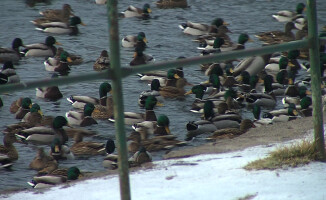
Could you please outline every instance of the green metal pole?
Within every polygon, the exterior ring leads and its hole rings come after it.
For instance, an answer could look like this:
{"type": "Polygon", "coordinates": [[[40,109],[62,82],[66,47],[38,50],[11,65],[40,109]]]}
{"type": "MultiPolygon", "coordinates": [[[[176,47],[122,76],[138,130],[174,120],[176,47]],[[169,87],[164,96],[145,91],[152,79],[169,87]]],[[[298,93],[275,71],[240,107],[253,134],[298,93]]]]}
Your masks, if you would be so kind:
{"type": "Polygon", "coordinates": [[[124,120],[124,111],[123,100],[121,75],[120,54],[120,47],[119,32],[118,21],[117,4],[117,0],[109,0],[107,3],[109,30],[110,35],[109,39],[110,45],[110,59],[112,71],[113,100],[114,104],[114,113],[116,133],[117,144],[118,150],[118,161],[120,184],[120,192],[121,200],[130,200],[131,198],[130,192],[129,173],[128,154],[127,150],[124,120]]]}
{"type": "Polygon", "coordinates": [[[312,92],[313,112],[314,134],[315,141],[316,147],[317,152],[321,160],[326,161],[325,152],[324,136],[323,121],[322,103],[321,94],[321,78],[320,61],[318,31],[317,27],[316,6],[316,0],[307,0],[307,4],[308,28],[308,39],[310,43],[309,52],[310,56],[311,74],[311,86],[312,92]]]}

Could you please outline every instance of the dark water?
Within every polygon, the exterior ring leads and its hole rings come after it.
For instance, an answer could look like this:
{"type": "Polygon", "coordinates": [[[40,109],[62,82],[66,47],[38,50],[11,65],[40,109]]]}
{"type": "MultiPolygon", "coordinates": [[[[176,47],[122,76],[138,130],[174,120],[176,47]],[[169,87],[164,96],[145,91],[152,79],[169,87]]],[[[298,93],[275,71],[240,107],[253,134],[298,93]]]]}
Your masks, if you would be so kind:
{"type": "MultiPolygon", "coordinates": [[[[156,8],[153,1],[127,1],[121,0],[118,5],[119,11],[123,11],[130,4],[140,7],[145,3],[151,3],[153,19],[144,21],[132,18],[119,20],[120,29],[120,38],[126,35],[135,34],[141,31],[145,32],[149,43],[146,53],[153,55],[157,61],[161,61],[175,59],[180,56],[198,56],[199,52],[196,48],[198,44],[190,41],[193,37],[184,35],[177,26],[181,23],[190,20],[196,22],[210,23],[215,17],[221,17],[230,24],[229,28],[233,33],[229,35],[233,40],[237,40],[238,35],[244,32],[249,34],[256,42],[246,44],[247,48],[262,46],[261,43],[254,38],[254,34],[262,31],[277,30],[283,30],[283,24],[275,21],[271,16],[275,11],[287,9],[294,10],[298,1],[291,0],[287,1],[257,0],[231,0],[227,1],[211,0],[200,1],[196,0],[187,0],[191,8],[185,9],[165,9],[161,10],[156,8]]],[[[39,11],[50,8],[61,8],[63,3],[69,3],[76,13],[87,26],[78,27],[81,33],[77,36],[56,36],[57,41],[63,44],[63,48],[72,53],[82,55],[84,63],[77,66],[73,66],[70,75],[83,74],[93,71],[93,63],[103,49],[108,49],[108,31],[106,6],[97,5],[91,0],[77,0],[57,1],[53,0],[51,5],[38,5],[32,8],[25,5],[23,0],[0,0],[0,46],[10,46],[12,41],[16,37],[22,38],[25,44],[43,42],[47,35],[35,30],[33,25],[30,21],[40,16],[39,11]]],[[[63,115],[72,107],[65,99],[73,94],[98,96],[98,86],[104,80],[100,80],[64,86],[59,87],[65,97],[55,102],[50,102],[35,98],[35,90],[30,90],[1,95],[5,104],[0,113],[0,130],[3,130],[6,125],[18,122],[9,111],[10,103],[20,97],[29,97],[40,105],[44,114],[54,116],[63,115]]],[[[32,145],[14,144],[19,152],[19,159],[15,163],[11,170],[0,170],[0,191],[15,188],[28,188],[26,183],[35,175],[35,171],[27,169],[29,164],[36,154],[37,146],[32,145]]],[[[168,100],[164,102],[165,106],[156,109],[156,114],[166,114],[170,119],[170,129],[181,141],[186,136],[185,125],[189,120],[198,120],[199,116],[188,111],[194,99],[192,95],[182,101],[168,100]]],[[[143,112],[137,104],[137,99],[140,92],[149,89],[147,85],[136,76],[131,76],[123,80],[125,111],[143,112]]],[[[53,74],[44,70],[43,58],[30,58],[21,60],[16,67],[22,81],[27,81],[49,77],[53,74]]],[[[88,159],[67,161],[60,162],[60,166],[66,167],[74,165],[85,171],[103,171],[102,163],[103,157],[93,157],[88,159]]],[[[98,120],[99,124],[89,129],[96,131],[99,137],[85,138],[85,140],[103,141],[107,138],[115,138],[114,124],[104,120],[98,120]]],[[[207,79],[202,72],[198,72],[199,66],[195,65],[184,69],[185,76],[193,85],[207,79]]],[[[326,23],[326,1],[318,1],[318,23],[320,27],[326,23]]],[[[121,48],[121,59],[122,67],[128,66],[133,54],[133,49],[121,48]]],[[[199,139],[188,145],[199,145],[204,141],[199,139]]],[[[160,159],[163,153],[154,153],[155,159],[160,159]]],[[[4,135],[0,134],[1,142],[4,135]]],[[[131,129],[127,127],[127,134],[131,129]]]]}

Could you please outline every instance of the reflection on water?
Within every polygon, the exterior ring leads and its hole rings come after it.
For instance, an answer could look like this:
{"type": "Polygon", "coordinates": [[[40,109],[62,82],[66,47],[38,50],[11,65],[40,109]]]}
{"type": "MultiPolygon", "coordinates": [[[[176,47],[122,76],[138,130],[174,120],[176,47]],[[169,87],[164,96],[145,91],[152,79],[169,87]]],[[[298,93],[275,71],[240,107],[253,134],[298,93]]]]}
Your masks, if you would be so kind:
{"type": "MultiPolygon", "coordinates": [[[[183,34],[178,28],[178,24],[190,20],[196,22],[210,23],[215,17],[221,17],[230,24],[229,28],[232,32],[230,36],[232,40],[236,40],[239,34],[244,32],[252,36],[259,32],[271,30],[283,30],[282,24],[272,19],[273,12],[287,8],[293,10],[297,1],[292,0],[288,1],[252,0],[236,0],[224,1],[208,0],[204,1],[194,0],[187,0],[191,8],[183,9],[157,9],[152,2],[153,19],[144,21],[133,18],[120,20],[120,38],[126,35],[135,34],[141,31],[145,32],[149,43],[146,53],[153,55],[157,61],[173,60],[181,56],[198,56],[199,52],[196,48],[198,44],[191,41],[192,37],[183,34]]],[[[108,49],[108,29],[106,12],[106,7],[94,4],[92,0],[69,0],[64,2],[71,5],[76,15],[80,16],[87,26],[79,26],[80,34],[76,36],[70,36],[60,35],[56,36],[57,41],[62,43],[62,47],[71,53],[81,55],[85,61],[82,65],[73,66],[70,75],[83,74],[93,71],[93,64],[103,49],[108,49]]],[[[1,14],[0,19],[0,46],[10,46],[12,40],[16,37],[21,37],[26,45],[37,42],[43,42],[47,35],[36,30],[34,26],[30,21],[40,16],[39,11],[50,8],[62,8],[61,1],[52,1],[51,5],[41,4],[30,7],[21,1],[1,0],[0,5],[1,14]]],[[[18,122],[9,112],[10,103],[20,97],[29,97],[40,105],[44,114],[53,116],[64,115],[71,107],[66,98],[72,95],[83,95],[98,96],[98,86],[103,80],[67,85],[59,87],[64,97],[56,102],[50,102],[36,98],[34,90],[23,91],[2,95],[4,106],[1,110],[0,119],[2,130],[6,125],[18,122]]],[[[33,145],[15,144],[19,152],[20,157],[11,170],[0,170],[1,190],[13,188],[28,188],[26,183],[35,175],[35,171],[29,170],[28,165],[35,155],[38,147],[33,145]]],[[[195,97],[189,95],[184,101],[166,100],[163,107],[159,107],[155,112],[159,114],[166,114],[170,119],[170,130],[182,140],[186,136],[185,125],[189,120],[197,120],[200,116],[189,112],[190,106],[195,97]]],[[[137,76],[131,76],[123,80],[125,111],[144,112],[137,106],[137,98],[141,91],[149,89],[146,83],[141,82],[137,76]]],[[[22,59],[16,67],[22,81],[26,81],[51,77],[52,73],[45,71],[42,58],[22,59]]],[[[105,170],[101,164],[103,158],[99,156],[86,159],[60,162],[60,166],[65,167],[74,165],[85,171],[98,171],[105,170]]],[[[114,125],[106,120],[98,120],[99,124],[89,128],[97,132],[99,136],[87,139],[104,142],[106,138],[114,138],[114,125]]],[[[196,84],[207,79],[203,73],[197,71],[199,66],[193,66],[184,69],[185,76],[190,83],[196,84]]],[[[122,67],[127,67],[133,56],[133,49],[122,48],[121,53],[122,67]]],[[[320,25],[325,24],[326,2],[321,0],[318,4],[318,21],[320,25]]],[[[146,2],[134,1],[119,1],[119,11],[126,9],[130,4],[140,7],[146,2]]],[[[261,46],[257,40],[253,43],[248,43],[247,48],[261,46]]],[[[190,145],[198,145],[205,142],[200,138],[193,141],[190,145]]],[[[154,159],[160,159],[163,153],[154,153],[154,159]]],[[[245,112],[245,116],[252,117],[250,113],[245,112]]],[[[127,127],[127,133],[131,131],[130,127],[127,127]]],[[[0,135],[1,142],[4,135],[0,135]]]]}

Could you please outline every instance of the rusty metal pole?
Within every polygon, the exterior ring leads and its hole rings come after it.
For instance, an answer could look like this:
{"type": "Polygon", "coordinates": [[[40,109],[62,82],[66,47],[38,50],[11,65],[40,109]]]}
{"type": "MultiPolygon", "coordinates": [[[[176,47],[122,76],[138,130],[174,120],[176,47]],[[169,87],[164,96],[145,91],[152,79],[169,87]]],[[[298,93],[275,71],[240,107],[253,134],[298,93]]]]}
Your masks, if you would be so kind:
{"type": "Polygon", "coordinates": [[[129,173],[128,154],[126,142],[125,126],[124,121],[124,112],[123,97],[122,90],[123,92],[122,83],[121,69],[120,58],[120,47],[119,32],[118,21],[117,4],[117,0],[109,0],[107,3],[109,32],[110,54],[110,64],[112,71],[112,75],[108,74],[108,77],[112,76],[113,95],[115,124],[117,145],[118,149],[118,161],[120,184],[120,192],[121,200],[130,200],[131,198],[130,192],[129,173]]]}
{"type": "Polygon", "coordinates": [[[309,48],[311,71],[311,87],[312,91],[313,113],[314,133],[315,145],[316,143],[316,148],[318,155],[321,160],[326,161],[325,152],[324,136],[323,119],[322,105],[321,92],[321,76],[320,63],[319,42],[317,25],[316,6],[316,0],[307,0],[307,4],[308,28],[308,39],[310,44],[309,48]]]}

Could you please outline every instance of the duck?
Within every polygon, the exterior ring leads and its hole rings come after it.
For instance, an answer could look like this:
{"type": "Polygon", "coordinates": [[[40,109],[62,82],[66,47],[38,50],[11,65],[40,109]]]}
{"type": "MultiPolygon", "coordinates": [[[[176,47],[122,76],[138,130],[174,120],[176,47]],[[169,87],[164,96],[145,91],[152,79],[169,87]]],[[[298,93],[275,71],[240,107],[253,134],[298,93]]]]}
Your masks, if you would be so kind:
{"type": "Polygon", "coordinates": [[[58,116],[54,118],[52,123],[52,127],[42,126],[38,126],[26,129],[19,131],[15,134],[17,137],[22,139],[23,141],[28,142],[42,144],[47,144],[49,145],[53,142],[54,138],[59,138],[59,139],[63,145],[64,144],[68,141],[68,137],[65,130],[64,131],[63,126],[67,126],[68,122],[66,118],[62,116],[58,116]]]}
{"type": "Polygon", "coordinates": [[[57,169],[58,167],[58,163],[52,156],[48,156],[44,151],[44,149],[43,147],[39,147],[36,155],[32,161],[30,162],[29,167],[31,169],[39,171],[37,172],[44,174],[42,173],[48,174],[57,169]]]}
{"type": "Polygon", "coordinates": [[[78,168],[74,166],[67,169],[57,169],[48,174],[37,176],[33,177],[33,180],[27,182],[32,188],[37,189],[47,188],[55,185],[58,184],[64,183],[71,180],[76,180],[81,177],[82,177],[82,174],[78,168]]]}
{"type": "Polygon", "coordinates": [[[123,38],[121,42],[122,47],[130,48],[132,47],[136,47],[137,42],[138,43],[141,43],[144,47],[145,49],[147,41],[146,36],[144,32],[139,32],[137,36],[133,35],[128,35],[124,37],[123,38]]]}
{"type": "Polygon", "coordinates": [[[83,62],[83,58],[79,55],[77,55],[69,53],[66,51],[61,47],[59,47],[58,49],[57,47],[56,55],[53,57],[49,57],[47,60],[47,62],[51,65],[55,66],[59,64],[60,60],[60,57],[63,51],[65,51],[67,55],[67,56],[71,59],[67,60],[69,65],[78,65],[82,63],[83,62]]]}
{"type": "Polygon", "coordinates": [[[70,5],[71,4],[63,4],[62,9],[49,9],[42,11],[40,11],[40,14],[44,16],[46,18],[50,20],[55,20],[64,21],[65,19],[69,19],[70,16],[73,15],[73,10],[70,5]]]}
{"type": "Polygon", "coordinates": [[[50,156],[52,156],[55,160],[59,161],[60,160],[72,160],[76,157],[74,155],[70,150],[70,149],[67,145],[63,144],[62,143],[59,138],[54,138],[51,144],[50,149],[50,153],[49,151],[50,156]]]}
{"type": "Polygon", "coordinates": [[[225,137],[229,138],[233,138],[241,135],[245,133],[252,128],[254,128],[256,127],[252,121],[253,120],[247,119],[243,119],[242,121],[241,119],[240,127],[238,128],[227,128],[221,129],[214,131],[212,135],[207,138],[207,140],[215,140],[221,138],[225,138],[225,137]]]}
{"type": "Polygon", "coordinates": [[[138,165],[140,165],[144,163],[151,162],[152,162],[152,155],[147,151],[145,147],[141,146],[143,147],[140,147],[139,151],[135,152],[133,156],[131,156],[128,160],[128,162],[132,162],[138,165]]]}
{"type": "Polygon", "coordinates": [[[28,97],[21,99],[21,105],[17,110],[15,113],[15,118],[18,119],[23,119],[24,116],[29,112],[31,107],[32,107],[32,100],[28,97]]]}
{"type": "Polygon", "coordinates": [[[300,105],[300,103],[301,99],[307,96],[307,95],[311,95],[311,91],[310,91],[304,86],[302,86],[298,87],[297,85],[291,85],[286,89],[285,93],[286,95],[282,100],[283,105],[286,106],[286,105],[291,103],[296,105],[300,105]],[[293,90],[293,93],[289,91],[289,90],[293,90]]]}
{"type": "Polygon", "coordinates": [[[151,89],[149,90],[143,91],[139,96],[138,101],[138,105],[141,107],[145,107],[145,103],[147,98],[150,96],[155,96],[155,97],[159,102],[163,102],[163,98],[160,94],[159,92],[161,85],[160,87],[160,83],[158,79],[153,79],[151,82],[151,89]]]}
{"type": "Polygon", "coordinates": [[[264,68],[268,63],[271,56],[271,54],[265,54],[267,55],[254,56],[246,58],[240,61],[235,67],[233,72],[233,76],[238,77],[236,76],[240,75],[242,71],[247,71],[251,75],[257,74],[263,70],[264,68]]]}
{"type": "Polygon", "coordinates": [[[66,112],[66,115],[65,115],[70,125],[75,125],[83,127],[88,126],[90,126],[94,124],[98,124],[96,120],[91,116],[93,111],[94,111],[95,107],[94,105],[90,103],[86,103],[86,104],[84,107],[84,108],[83,112],[74,111],[70,111],[66,112]]]}
{"type": "Polygon", "coordinates": [[[185,93],[184,87],[187,83],[185,79],[183,78],[178,78],[176,82],[176,86],[165,86],[160,88],[159,92],[162,97],[167,98],[182,98],[184,97],[186,92],[185,93]]]}
{"type": "Polygon", "coordinates": [[[274,14],[271,16],[279,22],[290,22],[298,18],[302,18],[303,17],[302,13],[305,11],[306,7],[304,3],[298,3],[296,6],[296,10],[295,12],[286,10],[279,11],[275,14],[274,14]]]}
{"type": "Polygon", "coordinates": [[[11,48],[3,47],[0,48],[0,63],[5,63],[6,61],[10,61],[14,63],[15,64],[17,64],[21,58],[20,51],[20,47],[24,47],[24,46],[23,42],[21,38],[15,38],[12,42],[11,48]]]}
{"type": "Polygon", "coordinates": [[[197,23],[189,21],[188,21],[185,23],[180,24],[179,27],[185,34],[196,36],[204,35],[217,32],[217,28],[222,25],[227,25],[227,23],[221,18],[217,18],[212,21],[211,25],[201,23],[197,23]]]}
{"type": "Polygon", "coordinates": [[[171,132],[169,128],[170,121],[168,117],[165,115],[164,114],[160,115],[157,119],[157,123],[156,127],[154,131],[154,135],[160,135],[158,136],[167,135],[171,134],[171,132]]]}
{"type": "Polygon", "coordinates": [[[119,14],[120,17],[124,18],[137,17],[145,19],[149,18],[150,16],[149,14],[152,12],[149,4],[147,3],[146,2],[143,6],[143,8],[140,8],[130,5],[129,6],[127,9],[120,13],[119,14]]]}
{"type": "Polygon", "coordinates": [[[1,70],[0,71],[0,72],[8,77],[8,82],[6,83],[18,83],[20,82],[20,78],[18,74],[17,74],[13,65],[13,62],[11,61],[6,61],[3,66],[1,70]]]}
{"type": "Polygon", "coordinates": [[[266,73],[271,75],[275,77],[276,74],[281,70],[286,70],[288,66],[288,62],[289,62],[288,58],[284,56],[281,56],[278,62],[279,63],[270,63],[265,66],[265,69],[266,73]]]}
{"type": "Polygon", "coordinates": [[[95,4],[102,5],[107,4],[107,0],[95,0],[95,4]]]}
{"type": "Polygon", "coordinates": [[[312,115],[312,111],[311,104],[312,106],[312,101],[311,97],[306,96],[302,98],[300,102],[300,106],[298,106],[298,110],[300,115],[303,117],[313,116],[312,115]]]}
{"type": "Polygon", "coordinates": [[[4,136],[3,141],[3,145],[0,145],[0,167],[3,168],[7,168],[11,166],[12,166],[13,163],[11,162],[18,160],[19,156],[17,151],[14,145],[12,144],[15,142],[17,142],[17,140],[15,136],[15,134],[9,133],[8,133],[4,136]]]}
{"type": "Polygon", "coordinates": [[[188,6],[187,0],[159,0],[155,2],[156,6],[161,9],[176,8],[187,8],[188,6]]]}
{"type": "Polygon", "coordinates": [[[106,154],[105,147],[106,144],[98,142],[87,141],[83,141],[83,136],[80,134],[76,134],[74,137],[74,142],[71,146],[70,149],[72,153],[76,156],[89,156],[100,155],[104,155],[106,154]]]}
{"type": "Polygon", "coordinates": [[[207,45],[200,44],[200,46],[196,48],[204,51],[201,52],[202,57],[204,55],[209,55],[215,53],[220,53],[221,51],[221,47],[224,43],[224,39],[219,37],[216,37],[214,40],[213,44],[211,45],[205,44],[207,45]]]}
{"type": "Polygon", "coordinates": [[[244,95],[245,97],[245,102],[246,102],[248,107],[255,106],[253,105],[258,105],[267,108],[274,108],[276,105],[276,100],[274,95],[273,94],[261,93],[252,93],[252,92],[244,95]]]}
{"type": "MultiPolygon", "coordinates": [[[[145,113],[126,112],[124,112],[124,121],[126,125],[133,125],[140,122],[147,121],[156,121],[157,119],[156,115],[154,111],[154,108],[157,104],[157,100],[155,96],[150,96],[146,99],[145,106],[145,113]]],[[[108,121],[115,122],[114,116],[108,119],[110,120],[108,121]]]]}
{"type": "Polygon", "coordinates": [[[273,123],[272,119],[261,116],[261,106],[257,105],[254,105],[252,111],[254,117],[254,121],[253,121],[255,126],[258,127],[263,126],[261,125],[265,125],[272,124],[273,123]]]}
{"type": "Polygon", "coordinates": [[[138,74],[138,75],[142,81],[151,81],[154,79],[158,79],[160,83],[161,86],[175,86],[176,80],[180,78],[184,78],[183,69],[181,68],[177,68],[175,69],[170,69],[167,71],[150,71],[142,74],[138,74]]]}
{"type": "Polygon", "coordinates": [[[36,88],[36,97],[49,100],[52,101],[56,101],[62,98],[63,96],[63,95],[60,90],[58,86],[52,86],[48,87],[36,88]]]}
{"type": "Polygon", "coordinates": [[[248,42],[253,42],[253,41],[248,34],[244,33],[242,33],[238,36],[238,40],[236,44],[232,43],[231,43],[226,47],[222,47],[221,50],[222,52],[229,51],[237,50],[241,50],[245,49],[245,44],[248,42]]]}
{"type": "Polygon", "coordinates": [[[272,120],[272,123],[283,122],[284,122],[296,119],[299,117],[299,113],[297,109],[291,106],[289,107],[284,109],[274,110],[264,114],[263,116],[264,118],[268,118],[272,120]]]}
{"type": "Polygon", "coordinates": [[[57,65],[53,65],[55,64],[48,61],[49,60],[44,61],[45,70],[48,71],[54,72],[58,72],[59,74],[64,75],[68,74],[70,70],[69,63],[70,62],[72,61],[68,55],[69,54],[65,51],[63,51],[60,56],[60,60],[58,64],[57,65]]]}
{"type": "Polygon", "coordinates": [[[45,38],[45,43],[38,43],[26,45],[24,46],[25,48],[26,49],[22,50],[21,54],[26,57],[44,57],[49,58],[47,57],[52,57],[56,54],[57,48],[54,46],[55,44],[60,45],[53,36],[49,36],[45,38]]]}
{"type": "Polygon", "coordinates": [[[292,30],[296,28],[293,22],[287,22],[285,25],[285,31],[272,31],[260,33],[257,35],[256,36],[259,40],[264,42],[264,44],[272,45],[273,44],[278,44],[295,40],[295,36],[292,31],[292,30]]]}
{"type": "Polygon", "coordinates": [[[142,65],[145,64],[155,61],[154,57],[148,54],[145,54],[143,53],[144,49],[142,46],[136,46],[135,49],[135,51],[133,59],[129,64],[130,64],[130,66],[142,65]]]}
{"type": "Polygon", "coordinates": [[[83,109],[85,107],[86,103],[89,103],[95,105],[99,105],[106,106],[107,104],[107,100],[113,98],[107,96],[108,93],[112,93],[112,87],[110,83],[106,82],[102,82],[99,87],[98,92],[99,90],[99,99],[94,97],[89,96],[75,95],[71,95],[68,99],[67,97],[67,101],[71,103],[72,107],[79,109],[83,109]]]}
{"type": "Polygon", "coordinates": [[[25,115],[21,121],[24,122],[28,123],[33,126],[40,125],[42,121],[42,116],[43,114],[40,107],[37,103],[33,103],[31,107],[29,112],[25,114],[25,115]]]}
{"type": "Polygon", "coordinates": [[[110,60],[108,52],[106,50],[102,50],[100,55],[96,60],[93,66],[93,69],[96,71],[101,71],[107,69],[111,68],[110,67],[110,60]]]}
{"type": "Polygon", "coordinates": [[[36,29],[45,33],[52,34],[65,34],[69,35],[74,36],[79,34],[78,24],[85,26],[87,24],[84,24],[79,16],[74,16],[70,18],[69,23],[61,22],[52,22],[40,24],[38,26],[36,29]]]}

